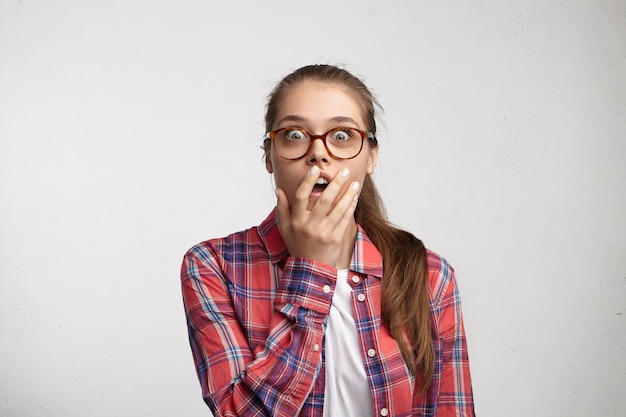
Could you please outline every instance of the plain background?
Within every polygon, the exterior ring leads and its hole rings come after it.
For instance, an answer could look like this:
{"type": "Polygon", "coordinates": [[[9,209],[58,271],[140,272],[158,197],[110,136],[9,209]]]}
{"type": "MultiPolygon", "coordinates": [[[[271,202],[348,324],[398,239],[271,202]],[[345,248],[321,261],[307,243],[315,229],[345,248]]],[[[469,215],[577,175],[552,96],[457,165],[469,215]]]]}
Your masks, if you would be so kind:
{"type": "Polygon", "coordinates": [[[477,413],[481,416],[625,416],[626,361],[623,355],[626,338],[626,5],[624,1],[315,1],[54,1],[0,1],[0,408],[1,416],[210,416],[202,400],[188,344],[179,286],[179,269],[183,254],[192,244],[258,224],[274,206],[273,184],[262,163],[261,145],[265,97],[277,80],[295,68],[310,63],[343,64],[370,85],[384,107],[380,162],[375,176],[393,222],[415,233],[455,266],[462,291],[477,413]]]}

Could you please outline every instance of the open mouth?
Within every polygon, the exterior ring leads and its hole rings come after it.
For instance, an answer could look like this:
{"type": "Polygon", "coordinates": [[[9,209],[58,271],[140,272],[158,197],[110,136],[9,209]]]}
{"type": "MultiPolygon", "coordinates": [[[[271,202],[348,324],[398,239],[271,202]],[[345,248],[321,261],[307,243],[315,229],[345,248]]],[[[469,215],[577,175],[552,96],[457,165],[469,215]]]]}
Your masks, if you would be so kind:
{"type": "Polygon", "coordinates": [[[328,184],[328,180],[324,179],[325,178],[320,177],[317,181],[314,187],[315,190],[322,191],[326,188],[328,184]]]}

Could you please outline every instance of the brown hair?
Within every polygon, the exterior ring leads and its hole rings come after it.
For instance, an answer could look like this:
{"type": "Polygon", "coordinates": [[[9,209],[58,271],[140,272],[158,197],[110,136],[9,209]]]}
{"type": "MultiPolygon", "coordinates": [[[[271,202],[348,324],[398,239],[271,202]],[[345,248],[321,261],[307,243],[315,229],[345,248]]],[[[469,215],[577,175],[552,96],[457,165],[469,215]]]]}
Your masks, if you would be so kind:
{"type": "MultiPolygon", "coordinates": [[[[422,242],[410,233],[397,228],[388,221],[382,201],[371,177],[367,174],[355,213],[355,220],[362,227],[381,253],[383,259],[384,273],[382,288],[382,320],[398,344],[401,352],[411,371],[421,384],[419,393],[423,394],[428,388],[431,382],[434,370],[435,360],[430,321],[428,272],[426,250],[422,242]]],[[[375,107],[380,107],[376,99],[362,81],[344,69],[330,65],[309,65],[301,68],[283,78],[270,93],[265,117],[266,131],[270,131],[276,119],[280,103],[292,87],[304,81],[311,81],[336,85],[350,91],[361,106],[368,130],[376,134],[375,107]]],[[[268,153],[270,144],[267,140],[263,146],[268,153]]],[[[377,147],[377,142],[370,139],[370,146],[377,147]]]]}

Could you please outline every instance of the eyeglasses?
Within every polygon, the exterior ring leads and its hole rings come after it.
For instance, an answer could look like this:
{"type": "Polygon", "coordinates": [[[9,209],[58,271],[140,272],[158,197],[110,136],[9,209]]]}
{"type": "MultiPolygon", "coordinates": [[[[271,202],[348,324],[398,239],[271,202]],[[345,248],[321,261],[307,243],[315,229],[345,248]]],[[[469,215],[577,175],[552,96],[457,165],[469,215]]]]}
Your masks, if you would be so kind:
{"type": "Polygon", "coordinates": [[[269,131],[264,139],[272,141],[277,154],[281,157],[288,160],[297,160],[303,158],[310,150],[313,144],[314,140],[318,139],[322,140],[330,156],[336,159],[341,160],[351,159],[357,156],[361,152],[365,138],[373,141],[377,141],[375,135],[371,132],[366,131],[353,128],[339,127],[330,130],[321,135],[313,135],[303,129],[290,127],[269,131]]]}

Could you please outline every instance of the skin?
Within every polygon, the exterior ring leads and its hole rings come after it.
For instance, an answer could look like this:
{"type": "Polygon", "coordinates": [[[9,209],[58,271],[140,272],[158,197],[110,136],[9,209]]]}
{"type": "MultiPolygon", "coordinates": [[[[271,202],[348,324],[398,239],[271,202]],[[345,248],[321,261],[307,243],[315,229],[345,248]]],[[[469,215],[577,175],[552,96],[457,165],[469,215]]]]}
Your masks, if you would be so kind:
{"type": "MultiPolygon", "coordinates": [[[[331,157],[321,140],[315,140],[309,152],[304,158],[294,161],[283,159],[270,147],[266,152],[266,167],[269,173],[273,173],[276,186],[277,204],[280,231],[291,256],[313,259],[341,270],[349,267],[357,231],[354,212],[365,176],[373,173],[377,161],[378,147],[372,148],[366,140],[359,155],[350,160],[337,160],[331,157]],[[325,190],[319,191],[313,187],[320,176],[330,181],[325,190]]],[[[300,127],[313,134],[321,134],[335,127],[354,127],[364,130],[368,129],[358,103],[353,95],[342,86],[306,81],[293,87],[285,97],[279,109],[276,125],[271,128],[300,127]]]]}

